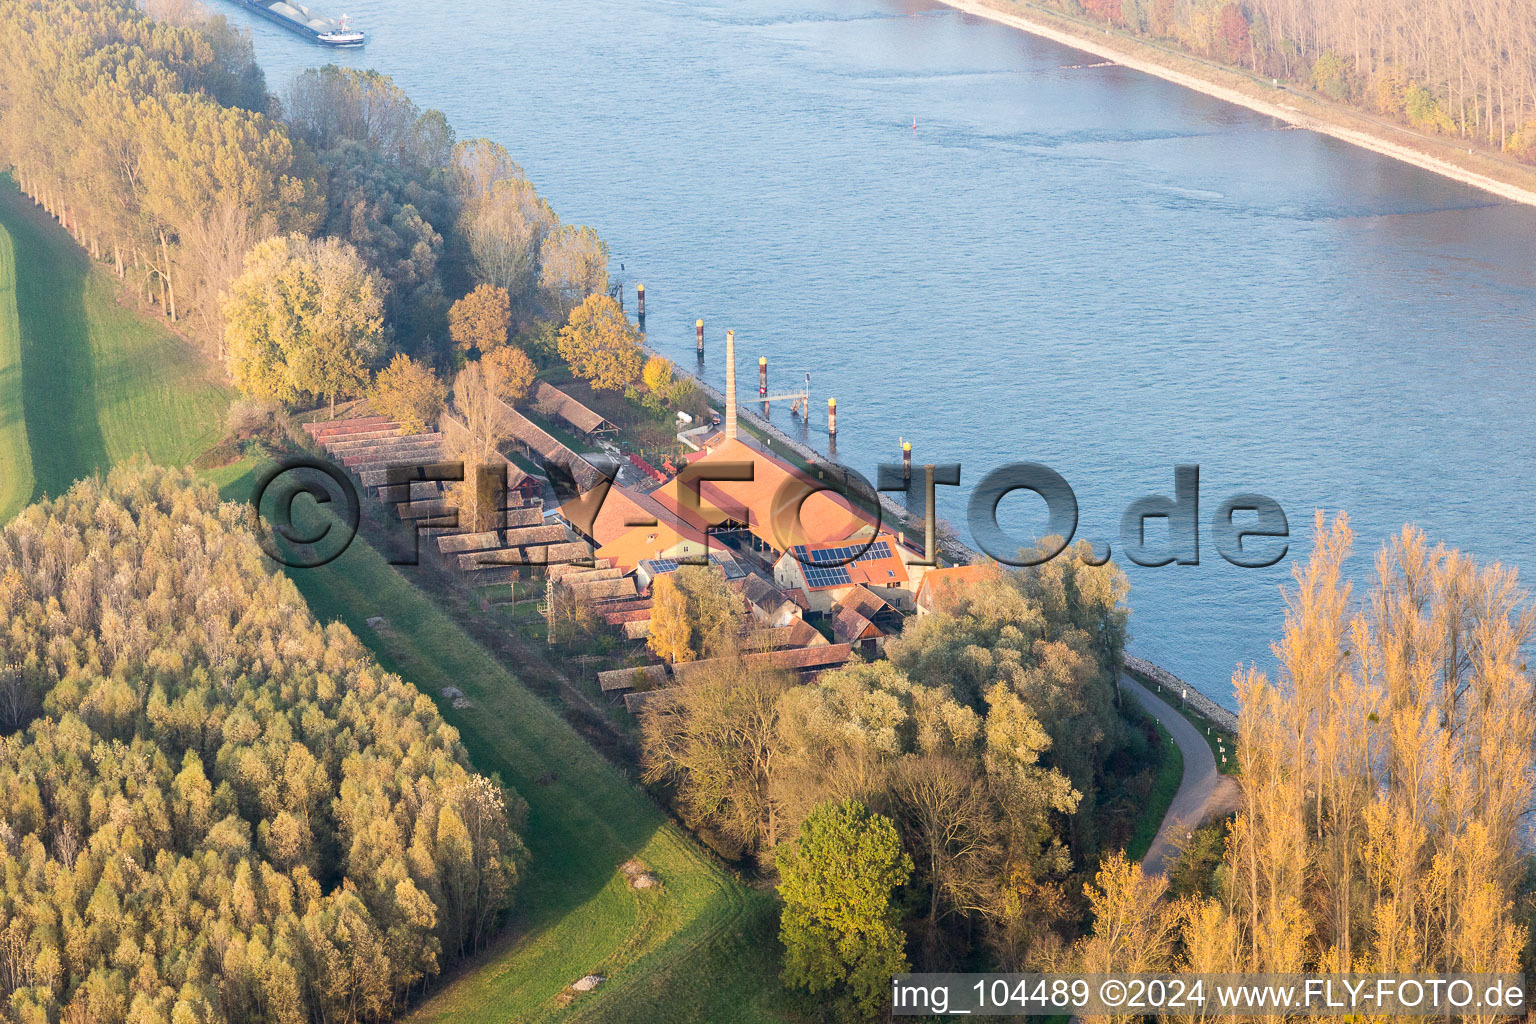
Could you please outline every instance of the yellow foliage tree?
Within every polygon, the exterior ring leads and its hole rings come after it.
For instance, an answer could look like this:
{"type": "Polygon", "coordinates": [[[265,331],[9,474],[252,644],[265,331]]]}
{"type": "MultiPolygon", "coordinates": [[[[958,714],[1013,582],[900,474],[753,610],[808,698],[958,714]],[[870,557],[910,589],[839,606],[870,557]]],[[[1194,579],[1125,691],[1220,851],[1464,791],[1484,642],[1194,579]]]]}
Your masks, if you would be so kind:
{"type": "Polygon", "coordinates": [[[647,360],[642,371],[642,380],[647,389],[663,401],[667,399],[673,382],[674,368],[672,362],[661,355],[654,355],[647,360]]]}
{"type": "Polygon", "coordinates": [[[511,311],[509,295],[505,288],[482,283],[452,305],[448,315],[450,336],[459,350],[467,353],[476,349],[483,355],[491,353],[506,344],[511,323],[511,311]]]}
{"type": "Polygon", "coordinates": [[[374,383],[373,403],[381,414],[399,422],[405,432],[418,432],[434,421],[444,406],[447,396],[446,386],[429,369],[403,354],[397,354],[386,368],[378,373],[374,383]]]}
{"type": "Polygon", "coordinates": [[[333,415],[336,398],[360,394],[368,379],[367,364],[380,353],[383,335],[382,285],[350,245],[333,238],[310,240],[296,234],[269,239],[250,250],[242,273],[232,282],[225,300],[226,342],[232,375],[242,390],[251,397],[291,403],[305,396],[328,397],[333,415]]]}
{"type": "MultiPolygon", "coordinates": [[[[1164,876],[1144,874],[1139,865],[1129,862],[1122,852],[1115,852],[1103,861],[1094,882],[1083,886],[1093,911],[1093,932],[1078,943],[1074,957],[1076,969],[1086,973],[1118,974],[1161,973],[1171,968],[1175,934],[1180,915],[1176,907],[1160,901],[1168,886],[1164,876]]],[[[1114,1024],[1124,1024],[1137,1018],[1135,1013],[1106,1016],[1114,1024]]]]}
{"type": "Polygon", "coordinates": [[[643,359],[640,333],[628,320],[615,299],[605,295],[592,295],[574,310],[558,336],[558,352],[574,372],[599,390],[621,390],[631,384],[640,376],[643,359]]]}
{"type": "Polygon", "coordinates": [[[515,403],[526,397],[535,381],[537,371],[533,362],[523,350],[514,346],[503,346],[486,355],[481,361],[494,394],[508,402],[515,403]]]}
{"type": "Polygon", "coordinates": [[[704,657],[715,658],[728,656],[735,651],[741,611],[740,601],[727,585],[722,572],[712,566],[682,566],[677,571],[657,577],[653,585],[653,602],[649,646],[656,655],[674,663],[704,657]]]}

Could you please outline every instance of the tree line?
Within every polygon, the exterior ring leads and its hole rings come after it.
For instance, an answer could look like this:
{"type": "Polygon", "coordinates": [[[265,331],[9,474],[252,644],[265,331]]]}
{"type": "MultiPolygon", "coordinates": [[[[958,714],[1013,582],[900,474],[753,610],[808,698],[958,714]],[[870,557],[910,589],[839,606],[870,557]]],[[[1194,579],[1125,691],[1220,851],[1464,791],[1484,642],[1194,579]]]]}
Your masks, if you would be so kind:
{"type": "MultiPolygon", "coordinates": [[[[458,140],[441,111],[420,109],[384,74],[332,65],[300,72],[279,98],[270,94],[247,35],[193,3],[159,0],[146,11],[130,0],[0,0],[0,165],[96,259],[103,261],[140,297],[221,358],[242,391],[255,400],[286,405],[369,395],[377,372],[399,355],[440,380],[511,340],[529,355],[557,356],[556,336],[573,312],[583,312],[577,334],[589,337],[621,313],[608,295],[607,246],[592,228],[563,224],[504,148],[485,139],[458,140]],[[498,340],[465,341],[450,315],[456,300],[489,288],[509,313],[498,340]]],[[[573,342],[571,350],[601,386],[629,387],[639,379],[638,334],[609,354],[573,342]]]]}
{"type": "Polygon", "coordinates": [[[1536,160],[1536,23],[1523,0],[1044,0],[1070,13],[1087,14],[1148,37],[1171,41],[1198,54],[1319,91],[1330,98],[1402,120],[1419,129],[1482,142],[1529,161],[1536,160]]]}
{"type": "Polygon", "coordinates": [[[95,257],[106,260],[173,319],[213,326],[218,292],[237,269],[246,249],[258,239],[277,232],[314,230],[323,215],[325,196],[311,154],[296,145],[280,122],[272,117],[264,79],[245,38],[221,19],[178,25],[152,18],[131,3],[7,0],[0,7],[0,147],[21,188],[44,206],[95,257]]]}
{"type": "Polygon", "coordinates": [[[1529,818],[1536,775],[1536,689],[1523,652],[1536,628],[1536,612],[1512,569],[1481,565],[1408,527],[1378,553],[1373,587],[1357,602],[1342,569],[1354,541],[1346,516],[1327,521],[1319,514],[1313,555],[1296,569],[1283,637],[1275,646],[1277,679],[1250,667],[1234,676],[1240,708],[1237,750],[1243,806],[1197,886],[1168,901],[1163,880],[1148,878],[1122,860],[1108,864],[1090,893],[1098,926],[1079,951],[1078,967],[1093,971],[1477,973],[1529,971],[1532,906],[1529,818]]]}
{"type": "Polygon", "coordinates": [[[515,831],[526,812],[519,796],[469,769],[465,749],[425,695],[382,668],[344,626],[318,624],[291,582],[266,570],[244,506],[219,503],[216,492],[184,472],[138,465],[121,467],[24,510],[0,535],[0,803],[0,1020],[23,1024],[64,1021],[163,1024],[354,1022],[386,1020],[430,979],[486,944],[510,902],[525,854],[515,831]]]}

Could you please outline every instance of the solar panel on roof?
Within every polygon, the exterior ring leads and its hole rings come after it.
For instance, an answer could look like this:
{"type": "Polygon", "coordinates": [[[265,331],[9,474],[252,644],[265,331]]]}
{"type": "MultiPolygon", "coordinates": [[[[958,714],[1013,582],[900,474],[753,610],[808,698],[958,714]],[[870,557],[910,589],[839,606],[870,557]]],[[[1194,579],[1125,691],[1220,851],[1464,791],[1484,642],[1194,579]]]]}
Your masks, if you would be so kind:
{"type": "Polygon", "coordinates": [[[845,545],[808,551],[807,545],[797,545],[792,549],[796,559],[806,566],[843,565],[858,562],[891,557],[891,551],[888,541],[879,540],[866,546],[860,545],[845,545]]]}
{"type": "Polygon", "coordinates": [[[804,566],[804,572],[808,586],[815,588],[840,585],[845,585],[851,583],[851,576],[847,568],[842,566],[832,567],[804,566]]]}
{"type": "MultiPolygon", "coordinates": [[[[677,559],[659,558],[641,561],[643,565],[649,570],[651,575],[655,576],[675,572],[684,564],[698,564],[696,563],[685,563],[677,559]]],[[[711,563],[721,567],[728,580],[743,578],[746,574],[735,561],[717,554],[711,554],[710,559],[711,563]]]]}
{"type": "Polygon", "coordinates": [[[878,541],[871,544],[865,552],[857,557],[856,561],[863,561],[890,557],[891,553],[890,548],[888,543],[884,541],[878,541]]]}

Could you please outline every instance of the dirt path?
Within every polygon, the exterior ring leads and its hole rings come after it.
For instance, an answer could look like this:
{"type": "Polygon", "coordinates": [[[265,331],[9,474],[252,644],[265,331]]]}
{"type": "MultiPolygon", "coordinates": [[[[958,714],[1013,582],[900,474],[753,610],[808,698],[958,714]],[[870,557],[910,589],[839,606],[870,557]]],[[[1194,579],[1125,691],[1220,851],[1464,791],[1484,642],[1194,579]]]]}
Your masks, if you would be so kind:
{"type": "Polygon", "coordinates": [[[1178,855],[1178,842],[1211,815],[1236,809],[1238,788],[1233,780],[1218,773],[1210,747],[1194,725],[1180,713],[1127,674],[1121,673],[1120,683],[1173,737],[1183,756],[1183,777],[1155,838],[1142,862],[1144,871],[1150,874],[1162,874],[1178,855]]]}

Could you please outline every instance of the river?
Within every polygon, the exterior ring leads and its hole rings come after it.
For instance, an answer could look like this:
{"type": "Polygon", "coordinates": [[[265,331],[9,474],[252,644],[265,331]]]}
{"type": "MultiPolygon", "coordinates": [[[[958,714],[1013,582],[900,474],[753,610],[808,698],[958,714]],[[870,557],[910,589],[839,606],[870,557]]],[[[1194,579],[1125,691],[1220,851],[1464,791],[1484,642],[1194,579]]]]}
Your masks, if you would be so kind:
{"type": "MultiPolygon", "coordinates": [[[[1231,674],[1237,662],[1274,663],[1268,649],[1284,621],[1279,589],[1307,548],[1313,509],[1348,510],[1359,537],[1352,572],[1367,580],[1373,550],[1407,521],[1481,558],[1536,568],[1529,481],[1536,459],[1532,406],[1536,393],[1536,211],[1121,67],[1086,67],[1099,59],[923,0],[566,0],[473,0],[436,8],[394,0],[323,0],[371,33],[366,49],[332,54],[216,0],[209,2],[254,30],[257,54],[279,92],[294,70],[333,59],[390,73],[421,105],[442,108],[462,136],[486,135],[506,145],[565,221],[597,227],[627,282],[646,284],[649,343],[692,369],[695,318],[706,320],[708,356],[700,372],[719,387],[724,328],[736,328],[745,396],[754,390],[757,357],[769,357],[773,387],[788,390],[810,372],[816,409],[839,399],[838,458],[870,476],[910,439],[918,461],[961,462],[962,487],[941,489],[940,514],[963,525],[969,487],[1000,463],[1042,461],[1069,480],[1081,504],[1080,536],[1118,544],[1121,511],[1142,494],[1172,494],[1175,463],[1201,466],[1201,564],[1126,568],[1132,585],[1132,648],[1232,707],[1231,674]],[[1215,553],[1208,518],[1227,495],[1262,492],[1286,509],[1293,536],[1289,556],[1269,569],[1237,569],[1215,553]]],[[[1024,537],[1044,529],[1043,504],[1027,494],[1003,502],[1001,521],[1024,537]]],[[[781,427],[826,450],[824,412],[802,436],[785,403],[772,411],[781,427]]]]}

